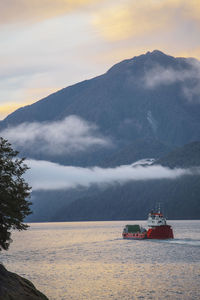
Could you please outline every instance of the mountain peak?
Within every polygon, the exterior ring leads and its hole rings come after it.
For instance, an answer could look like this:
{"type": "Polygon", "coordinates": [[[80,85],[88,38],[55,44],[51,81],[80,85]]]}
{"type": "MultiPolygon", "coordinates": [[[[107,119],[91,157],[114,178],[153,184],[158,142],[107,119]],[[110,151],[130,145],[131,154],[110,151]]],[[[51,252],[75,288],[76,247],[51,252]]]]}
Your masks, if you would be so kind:
{"type": "Polygon", "coordinates": [[[175,62],[176,58],[165,53],[159,50],[155,49],[156,50],[146,52],[145,54],[140,54],[142,55],[135,56],[129,59],[126,59],[116,64],[109,69],[107,73],[111,73],[115,74],[120,73],[122,74],[123,72],[134,68],[135,72],[136,70],[140,71],[142,69],[142,65],[147,63],[151,65],[151,64],[155,62],[161,64],[170,64],[175,62]]]}
{"type": "Polygon", "coordinates": [[[159,50],[156,49],[150,52],[149,50],[146,54],[149,55],[149,54],[152,55],[166,55],[166,54],[159,50]]]}

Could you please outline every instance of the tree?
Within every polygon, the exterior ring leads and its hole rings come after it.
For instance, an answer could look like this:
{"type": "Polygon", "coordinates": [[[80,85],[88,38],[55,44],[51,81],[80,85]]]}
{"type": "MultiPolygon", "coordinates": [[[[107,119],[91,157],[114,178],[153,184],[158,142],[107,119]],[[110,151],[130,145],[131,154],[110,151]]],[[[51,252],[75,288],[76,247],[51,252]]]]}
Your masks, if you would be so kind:
{"type": "Polygon", "coordinates": [[[32,203],[25,199],[30,198],[30,189],[31,189],[22,176],[28,168],[26,164],[24,164],[24,158],[17,158],[18,152],[13,150],[10,143],[6,140],[0,137],[0,251],[3,249],[8,250],[11,241],[11,230],[16,229],[20,231],[27,229],[28,225],[23,223],[24,218],[31,213],[29,206],[32,203]]]}

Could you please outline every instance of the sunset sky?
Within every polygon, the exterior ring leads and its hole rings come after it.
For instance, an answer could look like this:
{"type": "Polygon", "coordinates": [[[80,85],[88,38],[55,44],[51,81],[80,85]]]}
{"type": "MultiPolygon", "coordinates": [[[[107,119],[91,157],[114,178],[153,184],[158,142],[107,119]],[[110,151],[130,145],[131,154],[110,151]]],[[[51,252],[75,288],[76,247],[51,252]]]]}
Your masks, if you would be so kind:
{"type": "Polygon", "coordinates": [[[200,0],[194,0],[70,0],[0,0],[0,7],[0,107],[0,119],[2,119],[17,108],[34,102],[62,88],[80,81],[103,73],[114,64],[122,60],[156,49],[160,50],[170,55],[200,58],[200,0]]]}

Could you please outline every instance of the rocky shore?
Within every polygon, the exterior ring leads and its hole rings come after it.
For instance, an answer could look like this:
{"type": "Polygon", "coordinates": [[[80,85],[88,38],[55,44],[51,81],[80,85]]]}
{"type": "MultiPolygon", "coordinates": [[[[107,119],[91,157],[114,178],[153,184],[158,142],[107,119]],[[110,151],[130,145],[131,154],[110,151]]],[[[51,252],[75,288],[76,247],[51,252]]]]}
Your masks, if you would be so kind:
{"type": "Polygon", "coordinates": [[[1,264],[0,265],[0,300],[48,300],[48,298],[34,287],[34,285],[28,280],[14,273],[7,271],[5,267],[1,264]]]}

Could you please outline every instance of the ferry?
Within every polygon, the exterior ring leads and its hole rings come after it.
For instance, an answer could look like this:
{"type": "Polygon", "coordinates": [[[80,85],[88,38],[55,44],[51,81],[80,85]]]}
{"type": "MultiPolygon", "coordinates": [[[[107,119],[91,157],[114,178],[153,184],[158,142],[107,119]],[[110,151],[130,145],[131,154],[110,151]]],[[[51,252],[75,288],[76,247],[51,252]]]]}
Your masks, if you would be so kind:
{"type": "Polygon", "coordinates": [[[161,212],[159,208],[157,212],[152,211],[149,213],[147,221],[147,225],[148,229],[147,230],[144,228],[136,224],[134,225],[126,225],[122,233],[122,237],[125,239],[173,239],[174,237],[172,226],[167,224],[166,219],[161,212]]]}

